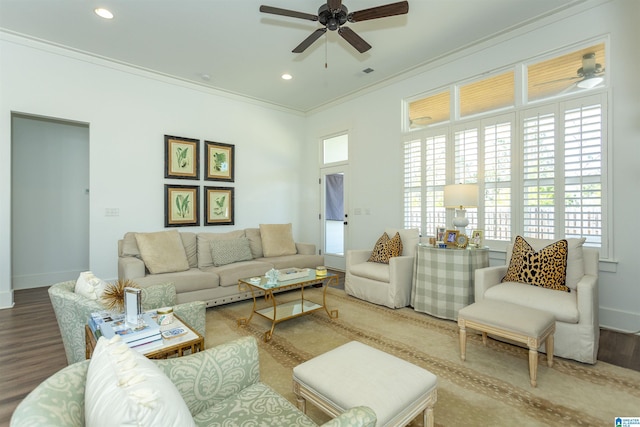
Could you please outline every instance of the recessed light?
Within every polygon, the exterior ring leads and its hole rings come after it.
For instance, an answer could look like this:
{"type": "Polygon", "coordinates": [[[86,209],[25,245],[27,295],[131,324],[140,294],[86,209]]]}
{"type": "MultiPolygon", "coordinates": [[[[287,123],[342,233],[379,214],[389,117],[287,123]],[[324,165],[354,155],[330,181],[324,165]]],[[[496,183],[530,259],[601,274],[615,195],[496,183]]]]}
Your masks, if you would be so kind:
{"type": "Polygon", "coordinates": [[[281,78],[284,80],[291,80],[293,78],[291,74],[286,73],[281,76],[281,78]]]}
{"type": "Polygon", "coordinates": [[[96,8],[94,11],[97,15],[105,19],[113,19],[114,16],[113,13],[108,10],[104,8],[96,8]]]}

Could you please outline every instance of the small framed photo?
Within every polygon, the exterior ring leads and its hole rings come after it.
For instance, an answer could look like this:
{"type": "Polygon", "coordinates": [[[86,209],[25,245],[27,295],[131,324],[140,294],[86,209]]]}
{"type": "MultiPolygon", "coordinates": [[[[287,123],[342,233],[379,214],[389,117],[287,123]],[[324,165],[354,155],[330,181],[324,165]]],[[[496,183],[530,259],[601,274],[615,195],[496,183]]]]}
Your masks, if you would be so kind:
{"type": "Polygon", "coordinates": [[[196,226],[200,225],[199,218],[199,186],[175,185],[165,184],[165,227],[196,226]]]}
{"type": "Polygon", "coordinates": [[[166,135],[164,136],[165,146],[165,178],[188,179],[199,180],[199,140],[166,135]]]}
{"type": "Polygon", "coordinates": [[[448,246],[446,247],[456,247],[457,245],[457,240],[459,231],[457,230],[449,230],[446,230],[444,243],[448,246]]]}
{"type": "Polygon", "coordinates": [[[444,227],[436,227],[436,232],[435,239],[436,237],[436,242],[444,242],[445,238],[446,228],[444,227]]]}
{"type": "Polygon", "coordinates": [[[205,211],[205,218],[204,225],[234,225],[234,188],[226,187],[204,187],[205,211]]]}
{"type": "Polygon", "coordinates": [[[235,158],[235,145],[206,141],[205,142],[206,148],[205,167],[206,169],[205,180],[223,181],[232,182],[234,181],[235,158]]]}
{"type": "Polygon", "coordinates": [[[471,244],[475,247],[481,248],[484,244],[484,231],[479,229],[475,229],[472,233],[470,241],[470,245],[471,244]]]}

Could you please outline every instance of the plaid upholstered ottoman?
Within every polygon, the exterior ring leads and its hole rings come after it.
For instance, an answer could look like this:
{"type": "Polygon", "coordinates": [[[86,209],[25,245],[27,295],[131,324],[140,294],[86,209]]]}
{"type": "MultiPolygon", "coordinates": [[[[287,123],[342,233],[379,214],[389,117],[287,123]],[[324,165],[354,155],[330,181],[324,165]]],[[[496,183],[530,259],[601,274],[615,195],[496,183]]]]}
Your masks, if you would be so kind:
{"type": "Polygon", "coordinates": [[[377,426],[405,426],[421,413],[423,414],[423,425],[430,427],[434,426],[433,407],[437,399],[437,377],[429,371],[386,353],[356,341],[352,341],[297,366],[293,370],[293,385],[299,410],[306,412],[306,401],[310,402],[329,415],[336,416],[352,407],[359,406],[367,406],[374,410],[378,419],[377,426]]]}

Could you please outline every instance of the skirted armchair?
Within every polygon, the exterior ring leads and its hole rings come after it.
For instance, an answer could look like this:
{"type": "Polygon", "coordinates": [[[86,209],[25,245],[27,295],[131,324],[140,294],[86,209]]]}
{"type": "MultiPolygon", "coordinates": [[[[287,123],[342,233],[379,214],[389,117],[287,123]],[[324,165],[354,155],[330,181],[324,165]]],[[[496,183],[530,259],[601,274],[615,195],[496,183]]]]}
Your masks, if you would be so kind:
{"type": "MultiPolygon", "coordinates": [[[[596,364],[599,344],[598,287],[599,254],[597,249],[582,247],[583,239],[566,239],[568,243],[568,251],[566,277],[566,285],[570,288],[570,292],[556,290],[509,281],[501,282],[507,272],[514,245],[508,244],[506,255],[507,265],[490,267],[476,270],[475,281],[475,302],[485,299],[508,302],[549,312],[555,316],[556,324],[554,339],[554,355],[590,364],[596,364]]],[[[536,251],[554,242],[554,240],[526,239],[536,251]]]]}
{"type": "Polygon", "coordinates": [[[390,238],[399,233],[403,248],[402,255],[389,258],[388,263],[368,262],[372,254],[372,250],[351,250],[347,251],[346,261],[345,290],[347,294],[372,303],[386,306],[390,308],[400,308],[410,305],[416,247],[419,242],[419,229],[388,229],[384,230],[390,238]]]}
{"type": "MultiPolygon", "coordinates": [[[[97,301],[89,299],[74,292],[76,281],[69,281],[55,284],[50,287],[48,291],[60,330],[68,363],[71,364],[85,360],[85,327],[91,313],[104,310],[103,306],[97,301]]],[[[176,291],[173,283],[163,283],[142,289],[142,302],[143,310],[150,310],[162,307],[173,306],[175,314],[187,323],[205,338],[205,314],[206,306],[204,302],[199,301],[176,305],[176,291]]]]}
{"type": "MultiPolygon", "coordinates": [[[[286,399],[265,384],[260,382],[258,345],[254,337],[246,337],[187,356],[152,361],[176,388],[186,404],[196,426],[214,426],[229,425],[244,427],[261,425],[313,427],[317,425],[286,399]]],[[[85,393],[90,360],[67,366],[50,377],[33,390],[17,407],[11,418],[11,427],[68,426],[85,426],[85,400],[85,393]]],[[[356,407],[325,423],[322,427],[373,427],[376,423],[375,413],[368,407],[356,407]]],[[[144,411],[149,412],[162,409],[147,405],[144,411]]],[[[90,419],[96,414],[89,414],[90,419]]],[[[125,404],[130,404],[130,398],[125,404]]]]}

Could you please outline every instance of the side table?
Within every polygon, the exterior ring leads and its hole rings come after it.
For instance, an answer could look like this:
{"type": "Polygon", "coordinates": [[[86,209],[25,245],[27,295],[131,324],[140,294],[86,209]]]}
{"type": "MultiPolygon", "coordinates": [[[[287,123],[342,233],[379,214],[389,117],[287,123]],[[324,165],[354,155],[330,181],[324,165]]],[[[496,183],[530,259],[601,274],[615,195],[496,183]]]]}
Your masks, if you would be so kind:
{"type": "Polygon", "coordinates": [[[457,320],[459,310],[464,307],[474,302],[474,279],[476,269],[489,266],[489,249],[445,249],[419,244],[416,253],[416,258],[411,297],[411,303],[416,311],[423,312],[441,318],[452,320],[457,320]]]}
{"type": "MultiPolygon", "coordinates": [[[[170,329],[183,326],[187,328],[188,333],[179,337],[167,339],[162,338],[162,343],[155,347],[147,351],[141,353],[149,359],[166,359],[170,357],[178,357],[187,354],[192,354],[204,350],[204,338],[176,315],[174,315],[174,321],[172,324],[162,327],[161,330],[170,329]]],[[[85,325],[85,340],[86,348],[85,353],[86,359],[90,359],[96,345],[97,341],[95,336],[88,325],[85,325]]]]}

